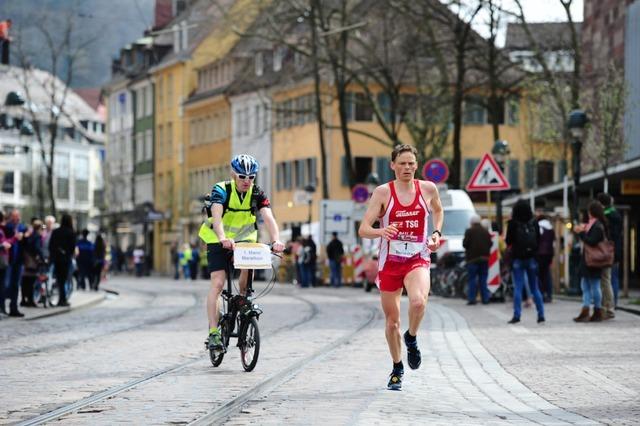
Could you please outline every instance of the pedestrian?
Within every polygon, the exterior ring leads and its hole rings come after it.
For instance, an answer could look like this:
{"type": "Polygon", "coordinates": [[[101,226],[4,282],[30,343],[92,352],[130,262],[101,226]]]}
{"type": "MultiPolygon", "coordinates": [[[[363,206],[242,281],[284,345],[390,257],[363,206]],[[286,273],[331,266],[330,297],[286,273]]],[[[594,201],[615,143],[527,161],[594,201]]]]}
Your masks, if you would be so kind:
{"type": "Polygon", "coordinates": [[[622,258],[623,239],[622,238],[623,231],[622,218],[620,214],[613,205],[614,200],[608,193],[601,193],[597,195],[597,200],[603,205],[605,217],[607,221],[610,239],[614,244],[614,264],[609,268],[604,268],[601,280],[601,286],[603,290],[603,307],[606,309],[605,315],[605,319],[609,319],[615,317],[614,309],[616,308],[618,303],[619,289],[620,262],[622,258]],[[613,295],[613,300],[609,300],[609,287],[613,295]],[[604,289],[607,290],[605,295],[604,289]]]}
{"type": "Polygon", "coordinates": [[[603,320],[602,305],[602,293],[600,284],[602,273],[602,267],[589,266],[585,257],[587,246],[595,247],[608,236],[608,227],[603,206],[597,201],[592,201],[588,207],[588,222],[574,226],[574,231],[583,244],[583,252],[580,260],[579,269],[582,294],[582,308],[580,314],[573,320],[577,322],[598,322],[603,320]],[[589,316],[591,303],[594,306],[593,315],[589,316]]]}
{"type": "Polygon", "coordinates": [[[465,249],[466,268],[468,273],[468,278],[467,305],[475,305],[477,297],[478,288],[480,289],[481,299],[483,304],[489,304],[490,295],[487,284],[488,270],[488,262],[492,243],[491,236],[486,228],[481,223],[481,218],[477,215],[472,215],[470,222],[470,226],[465,232],[463,242],[463,246],[465,249]]]}
{"type": "Polygon", "coordinates": [[[342,278],[341,265],[344,254],[344,250],[343,243],[339,240],[337,232],[332,232],[332,239],[329,243],[326,248],[327,257],[329,261],[330,271],[330,283],[332,287],[341,287],[342,283],[342,278]]]}
{"type": "Polygon", "coordinates": [[[508,324],[514,324],[520,322],[522,305],[522,294],[525,283],[525,274],[529,285],[529,289],[534,300],[537,312],[537,323],[545,323],[543,298],[538,287],[538,266],[535,258],[539,243],[540,233],[538,225],[534,219],[528,200],[518,200],[513,208],[512,217],[507,226],[506,243],[511,248],[513,279],[514,283],[513,316],[508,324]]]}
{"type": "Polygon", "coordinates": [[[191,280],[196,280],[198,275],[199,266],[200,260],[200,253],[197,244],[194,243],[191,245],[192,249],[192,257],[190,263],[190,276],[191,280]]]}
{"type": "Polygon", "coordinates": [[[22,298],[20,306],[35,307],[34,297],[34,286],[40,265],[44,263],[44,254],[42,250],[44,229],[43,228],[43,222],[35,219],[32,223],[32,228],[28,234],[24,239],[23,256],[23,263],[24,267],[21,282],[21,286],[22,298]]]}
{"type": "Polygon", "coordinates": [[[94,269],[95,247],[93,243],[88,238],[89,232],[87,229],[83,229],[76,245],[77,251],[76,263],[78,272],[78,289],[86,290],[91,285],[92,279],[92,274],[94,269]]]}
{"type": "Polygon", "coordinates": [[[316,274],[317,252],[317,248],[315,243],[313,240],[311,234],[303,241],[304,254],[303,271],[306,277],[305,281],[308,286],[314,287],[316,284],[316,274]]]}
{"type": "Polygon", "coordinates": [[[142,277],[144,273],[145,252],[142,246],[138,246],[133,250],[132,255],[135,273],[138,278],[142,277]]]}
{"type": "Polygon", "coordinates": [[[69,306],[66,290],[66,284],[68,280],[72,261],[76,244],[76,234],[73,228],[73,222],[70,214],[65,214],[61,216],[60,227],[53,230],[49,245],[49,250],[52,261],[54,265],[54,273],[59,292],[59,301],[57,306],[69,306]]]}
{"type": "Polygon", "coordinates": [[[174,268],[174,279],[178,281],[180,274],[180,254],[178,248],[178,243],[179,242],[175,241],[171,244],[170,253],[171,261],[174,268]]]}
{"type": "Polygon", "coordinates": [[[395,174],[395,180],[379,186],[374,190],[359,229],[360,238],[382,238],[379,251],[379,268],[376,283],[380,291],[381,303],[385,318],[385,334],[393,365],[387,386],[391,390],[401,390],[404,371],[401,352],[400,309],[403,286],[406,290],[409,300],[409,327],[403,335],[407,352],[408,364],[411,369],[418,369],[421,363],[421,355],[417,341],[417,334],[426,308],[430,285],[430,252],[438,248],[442,237],[443,211],[437,188],[432,182],[413,179],[417,168],[417,150],[412,145],[397,145],[392,152],[390,166],[395,174]],[[432,221],[434,228],[432,234],[428,236],[428,216],[431,211],[433,217],[432,221]],[[377,220],[380,224],[379,229],[372,226],[377,220]]]}
{"type": "Polygon", "coordinates": [[[107,254],[106,251],[106,244],[100,232],[99,231],[95,239],[94,248],[94,257],[92,277],[90,284],[92,290],[98,291],[100,283],[102,279],[102,275],[104,268],[107,254]]]}
{"type": "Polygon", "coordinates": [[[189,243],[183,243],[182,250],[179,255],[180,257],[180,265],[183,272],[183,279],[189,279],[191,274],[190,273],[190,266],[192,255],[191,249],[189,243]]]}
{"type": "Polygon", "coordinates": [[[304,240],[302,236],[298,236],[292,244],[292,250],[294,257],[296,269],[297,283],[302,287],[308,287],[308,283],[306,281],[306,275],[304,267],[305,255],[304,244],[304,240]]]}
{"type": "Polygon", "coordinates": [[[554,257],[556,236],[551,222],[549,218],[542,209],[536,209],[536,218],[540,233],[539,241],[536,258],[539,272],[538,275],[540,286],[540,290],[543,296],[544,303],[551,303],[553,295],[553,285],[551,271],[551,267],[554,257]]]}
{"type": "MultiPolygon", "coordinates": [[[[9,316],[16,317],[23,317],[24,315],[18,309],[18,301],[19,289],[23,268],[23,247],[22,240],[28,228],[21,222],[20,210],[14,208],[9,215],[9,219],[5,225],[5,234],[11,243],[11,247],[9,253],[9,266],[7,271],[6,286],[10,300],[9,316]]],[[[1,304],[3,309],[5,308],[3,299],[1,304]]]]}
{"type": "Polygon", "coordinates": [[[4,213],[0,210],[0,313],[3,315],[8,315],[5,304],[5,285],[7,273],[9,266],[9,254],[12,245],[10,241],[5,235],[5,218],[4,213]]]}

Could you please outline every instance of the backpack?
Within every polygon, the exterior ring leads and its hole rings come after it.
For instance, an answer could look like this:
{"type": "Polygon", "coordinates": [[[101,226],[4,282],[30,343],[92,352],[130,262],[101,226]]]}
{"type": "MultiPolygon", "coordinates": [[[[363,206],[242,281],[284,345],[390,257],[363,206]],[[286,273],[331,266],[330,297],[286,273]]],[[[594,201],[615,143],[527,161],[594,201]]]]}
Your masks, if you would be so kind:
{"type": "Polygon", "coordinates": [[[534,220],[530,220],[528,223],[514,222],[516,226],[515,239],[513,246],[513,253],[515,258],[530,258],[536,255],[538,247],[538,236],[534,220]]]}

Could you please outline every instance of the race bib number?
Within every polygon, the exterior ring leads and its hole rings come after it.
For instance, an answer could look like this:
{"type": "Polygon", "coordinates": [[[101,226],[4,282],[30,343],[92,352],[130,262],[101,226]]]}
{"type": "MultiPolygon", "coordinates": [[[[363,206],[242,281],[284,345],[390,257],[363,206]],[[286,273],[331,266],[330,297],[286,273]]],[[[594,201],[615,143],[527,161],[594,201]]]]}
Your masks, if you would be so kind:
{"type": "Polygon", "coordinates": [[[407,241],[391,240],[390,243],[390,255],[406,258],[410,258],[421,252],[424,246],[423,242],[411,242],[407,241]]]}

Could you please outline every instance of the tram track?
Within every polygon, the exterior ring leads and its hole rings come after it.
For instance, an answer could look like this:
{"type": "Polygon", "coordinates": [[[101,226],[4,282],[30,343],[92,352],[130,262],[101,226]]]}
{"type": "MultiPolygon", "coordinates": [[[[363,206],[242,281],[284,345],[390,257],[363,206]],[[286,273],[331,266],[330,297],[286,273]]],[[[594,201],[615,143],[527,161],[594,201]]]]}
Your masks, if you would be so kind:
{"type": "MultiPolygon", "coordinates": [[[[208,358],[208,353],[206,353],[175,365],[149,373],[137,379],[132,380],[123,384],[100,391],[80,400],[62,406],[47,412],[28,420],[16,424],[22,426],[33,425],[40,425],[60,418],[130,390],[172,373],[174,373],[189,367],[194,364],[208,358]]],[[[296,295],[280,295],[285,297],[289,297],[303,302],[310,307],[309,313],[297,321],[278,328],[269,334],[264,340],[268,341],[273,337],[287,330],[294,329],[314,320],[320,311],[317,304],[310,301],[303,297],[296,295]]]]}
{"type": "MultiPolygon", "coordinates": [[[[113,329],[106,332],[93,335],[90,337],[74,339],[59,343],[5,353],[0,353],[0,360],[37,354],[45,354],[55,350],[61,350],[71,348],[80,343],[90,342],[140,328],[148,327],[157,325],[176,320],[183,317],[195,308],[201,305],[202,299],[197,292],[193,291],[187,293],[193,297],[193,303],[178,312],[163,316],[139,322],[135,324],[113,329]]],[[[151,295],[153,297],[143,306],[138,309],[144,309],[152,305],[154,301],[158,299],[160,293],[140,290],[133,290],[134,292],[151,295]]]]}

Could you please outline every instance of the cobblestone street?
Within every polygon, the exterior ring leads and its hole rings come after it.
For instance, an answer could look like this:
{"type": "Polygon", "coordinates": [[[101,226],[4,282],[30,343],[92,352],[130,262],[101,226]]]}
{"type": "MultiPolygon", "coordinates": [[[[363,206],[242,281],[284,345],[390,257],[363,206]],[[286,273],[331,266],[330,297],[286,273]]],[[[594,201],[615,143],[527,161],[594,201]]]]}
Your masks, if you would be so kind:
{"type": "Polygon", "coordinates": [[[546,306],[547,324],[536,325],[535,312],[525,308],[522,323],[514,326],[505,324],[511,315],[511,304],[466,306],[464,300],[431,298],[418,340],[424,356],[420,370],[406,368],[402,392],[386,391],[386,384],[391,365],[384,337],[384,322],[376,292],[366,293],[360,289],[301,289],[280,283],[266,296],[257,301],[264,311],[259,323],[263,343],[258,364],[252,373],[244,373],[234,340],[220,367],[213,368],[202,343],[206,335],[204,299],[209,285],[204,281],[190,282],[156,278],[113,278],[104,286],[119,293],[94,306],[32,321],[0,320],[0,381],[3,385],[0,424],[22,423],[101,424],[127,423],[142,424],[391,424],[636,424],[640,414],[640,375],[637,356],[640,349],[640,317],[620,311],[614,320],[596,324],[576,324],[570,319],[577,313],[578,303],[560,300],[546,306]]]}

